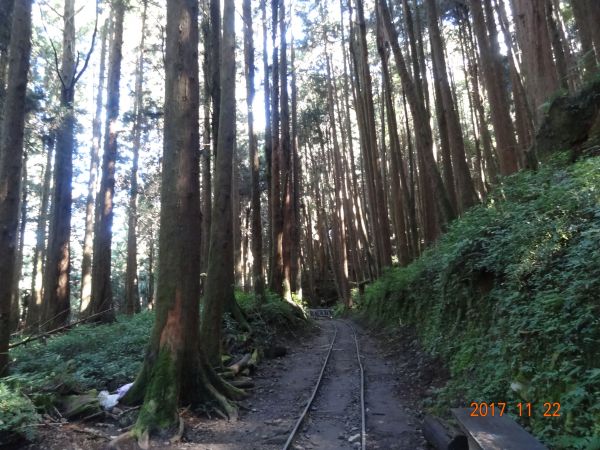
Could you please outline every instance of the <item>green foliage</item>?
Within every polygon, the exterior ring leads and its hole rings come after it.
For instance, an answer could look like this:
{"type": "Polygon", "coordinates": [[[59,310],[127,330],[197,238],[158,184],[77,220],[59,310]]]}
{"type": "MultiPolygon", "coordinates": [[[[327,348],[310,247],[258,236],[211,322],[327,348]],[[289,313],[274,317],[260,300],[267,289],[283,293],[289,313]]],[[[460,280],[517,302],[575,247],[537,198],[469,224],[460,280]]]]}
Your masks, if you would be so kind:
{"type": "Polygon", "coordinates": [[[119,316],[115,323],[107,325],[80,325],[67,333],[51,338],[44,342],[39,341],[15,348],[10,353],[12,361],[11,372],[27,384],[38,388],[47,382],[53,383],[57,377],[73,391],[80,391],[92,388],[112,390],[132,380],[139,370],[154,318],[154,312],[146,311],[131,317],[119,316]]]}
{"type": "Polygon", "coordinates": [[[409,267],[389,270],[376,282],[369,286],[359,301],[359,308],[367,318],[391,325],[402,323],[417,329],[427,350],[444,358],[453,378],[430,402],[430,407],[438,413],[446,413],[450,407],[477,401],[531,402],[534,407],[532,417],[522,422],[553,448],[594,448],[600,438],[600,306],[597,300],[600,289],[600,158],[591,158],[567,167],[563,154],[535,172],[523,172],[505,179],[485,204],[474,208],[454,223],[438,243],[409,267]],[[561,417],[543,417],[543,402],[561,402],[561,417]]]}
{"type": "Polygon", "coordinates": [[[32,439],[35,434],[35,425],[39,419],[36,409],[31,401],[17,390],[10,389],[5,383],[0,383],[0,446],[7,444],[19,438],[23,438],[32,439]]]}
{"type": "MultiPolygon", "coordinates": [[[[304,325],[307,317],[305,309],[297,303],[290,303],[280,298],[274,293],[269,291],[266,293],[264,301],[259,301],[253,293],[236,290],[235,293],[236,300],[246,316],[252,328],[253,340],[261,347],[267,345],[276,335],[288,332],[304,325]]],[[[236,326],[228,323],[227,328],[232,329],[236,326]]],[[[237,334],[241,333],[238,329],[237,334]]]]}

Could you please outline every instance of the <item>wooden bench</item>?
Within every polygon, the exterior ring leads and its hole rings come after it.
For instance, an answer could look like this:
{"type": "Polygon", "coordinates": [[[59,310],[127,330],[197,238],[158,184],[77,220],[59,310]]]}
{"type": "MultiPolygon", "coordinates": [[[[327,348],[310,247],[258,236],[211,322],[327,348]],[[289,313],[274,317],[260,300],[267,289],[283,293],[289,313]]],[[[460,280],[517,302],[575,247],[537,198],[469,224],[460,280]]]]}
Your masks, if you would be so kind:
{"type": "Polygon", "coordinates": [[[467,437],[469,445],[469,450],[548,450],[548,448],[541,443],[507,415],[496,416],[474,417],[471,416],[472,409],[465,408],[452,409],[452,413],[467,437]]]}

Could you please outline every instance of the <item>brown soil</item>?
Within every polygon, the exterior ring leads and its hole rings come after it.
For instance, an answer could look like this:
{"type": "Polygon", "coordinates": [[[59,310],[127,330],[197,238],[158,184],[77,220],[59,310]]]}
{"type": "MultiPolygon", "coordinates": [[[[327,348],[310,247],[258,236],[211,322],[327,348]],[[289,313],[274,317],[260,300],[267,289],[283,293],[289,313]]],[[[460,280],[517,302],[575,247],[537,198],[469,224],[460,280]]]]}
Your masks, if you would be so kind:
{"type": "MultiPolygon", "coordinates": [[[[355,436],[360,433],[359,375],[352,331],[343,320],[319,320],[314,331],[289,343],[286,357],[263,361],[252,378],[255,384],[248,399],[241,403],[239,420],[235,422],[203,417],[184,411],[185,429],[181,442],[174,444],[158,439],[151,441],[151,447],[170,450],[272,450],[281,448],[311,394],[336,327],[338,334],[322,384],[311,410],[291,448],[298,449],[352,449],[361,446],[355,436]]],[[[420,431],[422,414],[419,408],[420,401],[432,385],[441,379],[436,364],[420,354],[416,340],[409,334],[383,335],[356,325],[365,373],[365,396],[368,449],[386,449],[418,450],[427,448],[420,431]]],[[[54,424],[41,427],[39,442],[19,447],[28,450],[104,450],[110,440],[120,434],[122,424],[106,419],[100,422],[54,424]]],[[[126,449],[137,447],[130,443],[119,448],[126,449]]]]}

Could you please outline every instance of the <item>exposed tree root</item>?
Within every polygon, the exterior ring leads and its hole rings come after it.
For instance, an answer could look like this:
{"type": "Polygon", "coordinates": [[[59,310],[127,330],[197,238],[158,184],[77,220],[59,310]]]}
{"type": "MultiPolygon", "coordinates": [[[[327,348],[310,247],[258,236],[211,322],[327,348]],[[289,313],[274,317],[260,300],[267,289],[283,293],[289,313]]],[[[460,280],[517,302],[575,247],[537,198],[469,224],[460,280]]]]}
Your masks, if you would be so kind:
{"type": "Polygon", "coordinates": [[[179,420],[179,427],[177,433],[169,440],[171,444],[174,444],[179,442],[183,436],[185,425],[183,418],[180,415],[179,420]]]}
{"type": "Polygon", "coordinates": [[[235,299],[234,300],[230,302],[229,309],[232,316],[238,323],[242,329],[252,334],[252,329],[243,311],[235,299]]]}

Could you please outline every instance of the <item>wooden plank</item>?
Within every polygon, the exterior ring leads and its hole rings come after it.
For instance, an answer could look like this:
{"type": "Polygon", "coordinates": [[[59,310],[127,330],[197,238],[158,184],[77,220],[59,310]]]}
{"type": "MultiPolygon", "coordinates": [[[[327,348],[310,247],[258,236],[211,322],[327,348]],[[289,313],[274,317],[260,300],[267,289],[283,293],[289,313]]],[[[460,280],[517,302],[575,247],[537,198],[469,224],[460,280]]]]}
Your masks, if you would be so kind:
{"type": "Polygon", "coordinates": [[[548,448],[542,444],[506,414],[501,416],[472,417],[470,414],[471,409],[467,408],[452,409],[452,413],[472,442],[475,442],[481,450],[548,450],[548,448]]]}
{"type": "Polygon", "coordinates": [[[332,314],[331,309],[309,309],[309,311],[310,317],[315,318],[324,317],[331,318],[332,314]]]}

